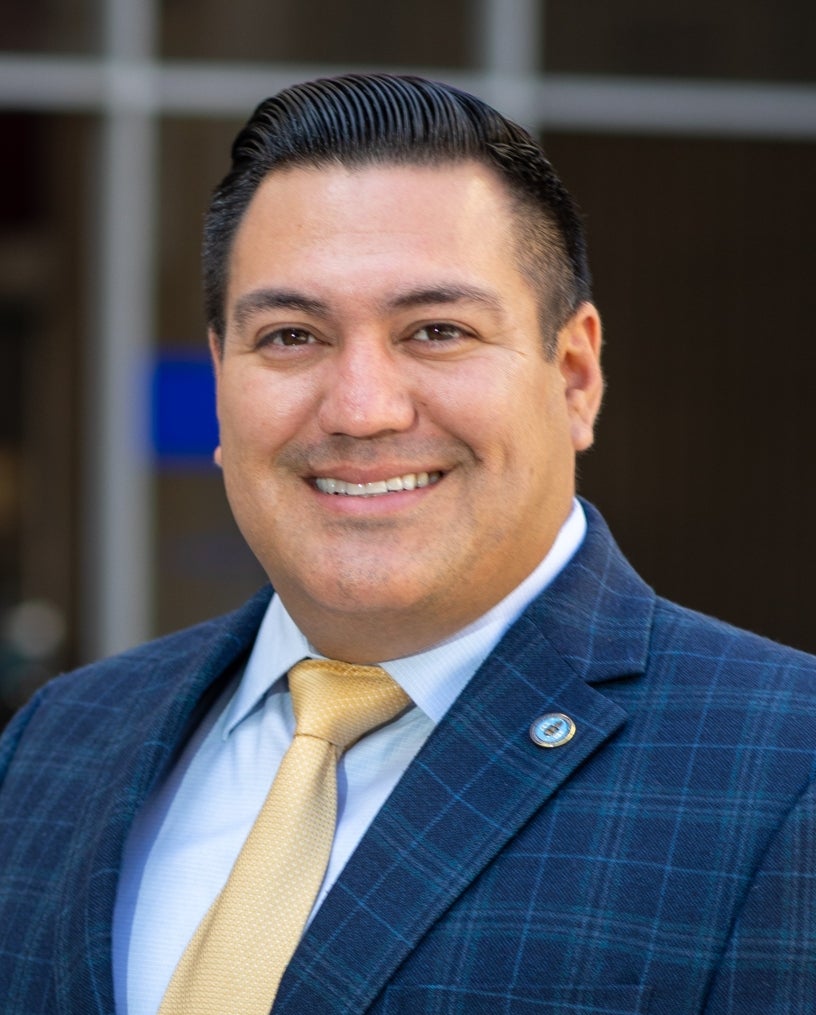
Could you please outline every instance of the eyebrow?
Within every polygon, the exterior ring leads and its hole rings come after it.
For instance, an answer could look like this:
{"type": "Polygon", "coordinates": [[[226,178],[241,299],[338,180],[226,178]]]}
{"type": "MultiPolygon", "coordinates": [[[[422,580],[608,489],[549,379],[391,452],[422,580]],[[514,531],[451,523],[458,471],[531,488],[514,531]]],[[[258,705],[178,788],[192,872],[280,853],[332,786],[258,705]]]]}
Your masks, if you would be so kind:
{"type": "MultiPolygon", "coordinates": [[[[489,290],[465,284],[454,283],[448,284],[411,288],[398,293],[384,302],[387,309],[409,309],[422,306],[451,304],[463,302],[477,303],[499,314],[503,312],[502,302],[496,294],[489,290]]],[[[261,288],[244,294],[237,300],[232,311],[233,320],[239,329],[245,326],[253,315],[267,311],[280,309],[297,311],[322,318],[330,317],[330,309],[327,303],[294,290],[267,288],[261,288]]]]}
{"type": "Polygon", "coordinates": [[[288,309],[316,316],[329,316],[329,307],[323,302],[293,290],[282,290],[265,288],[252,291],[243,295],[236,301],[232,314],[235,324],[239,329],[245,325],[254,314],[275,309],[288,309]]]}
{"type": "Polygon", "coordinates": [[[480,304],[498,313],[503,312],[503,305],[497,294],[489,290],[465,284],[454,283],[436,286],[422,287],[406,290],[387,301],[389,307],[396,309],[411,308],[416,306],[470,302],[480,304]]]}

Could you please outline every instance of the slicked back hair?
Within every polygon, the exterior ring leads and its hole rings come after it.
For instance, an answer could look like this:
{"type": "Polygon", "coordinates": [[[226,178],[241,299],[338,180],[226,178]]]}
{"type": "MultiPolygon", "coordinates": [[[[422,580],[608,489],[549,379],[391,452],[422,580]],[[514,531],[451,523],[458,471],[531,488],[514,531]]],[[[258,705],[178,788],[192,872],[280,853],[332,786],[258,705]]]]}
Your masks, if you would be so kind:
{"type": "Polygon", "coordinates": [[[225,300],[231,249],[236,231],[256,190],[269,173],[279,169],[298,167],[389,165],[443,165],[473,160],[493,169],[506,186],[515,213],[519,266],[538,294],[542,335],[547,353],[553,352],[557,333],[581,303],[591,298],[591,283],[580,211],[532,135],[479,99],[451,86],[416,77],[379,74],[349,74],[295,85],[262,102],[233,142],[231,169],[215,191],[206,217],[203,254],[205,305],[208,325],[222,345],[225,331],[225,300]]]}

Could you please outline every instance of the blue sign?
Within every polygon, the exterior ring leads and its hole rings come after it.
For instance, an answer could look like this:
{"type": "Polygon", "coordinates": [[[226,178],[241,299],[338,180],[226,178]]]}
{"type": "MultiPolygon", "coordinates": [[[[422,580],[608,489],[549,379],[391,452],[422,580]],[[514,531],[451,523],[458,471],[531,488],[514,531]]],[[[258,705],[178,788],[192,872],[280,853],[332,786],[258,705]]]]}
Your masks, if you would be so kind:
{"type": "Polygon", "coordinates": [[[207,354],[162,352],[154,366],[151,385],[151,433],[154,452],[160,463],[197,465],[211,462],[213,453],[218,441],[218,430],[215,409],[215,389],[212,365],[207,354]]]}

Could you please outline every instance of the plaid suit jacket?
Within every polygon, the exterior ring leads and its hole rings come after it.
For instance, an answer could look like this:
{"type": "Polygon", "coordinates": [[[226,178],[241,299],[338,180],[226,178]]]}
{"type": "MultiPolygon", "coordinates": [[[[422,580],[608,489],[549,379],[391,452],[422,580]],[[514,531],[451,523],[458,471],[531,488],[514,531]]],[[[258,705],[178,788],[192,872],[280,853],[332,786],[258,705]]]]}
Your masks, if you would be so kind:
{"type": "MultiPolygon", "coordinates": [[[[597,513],[587,505],[589,536],[571,564],[510,630],[433,734],[379,814],[305,935],[281,984],[273,1012],[283,1015],[509,1013],[804,1015],[816,1011],[816,660],[661,601],[627,566],[597,513]],[[532,720],[551,712],[566,713],[577,726],[573,739],[557,748],[541,749],[528,736],[532,720]]],[[[83,669],[50,684],[17,716],[0,745],[0,991],[5,1015],[112,1014],[111,923],[121,852],[133,817],[224,680],[244,663],[268,599],[268,589],[237,613],[83,669]]]]}

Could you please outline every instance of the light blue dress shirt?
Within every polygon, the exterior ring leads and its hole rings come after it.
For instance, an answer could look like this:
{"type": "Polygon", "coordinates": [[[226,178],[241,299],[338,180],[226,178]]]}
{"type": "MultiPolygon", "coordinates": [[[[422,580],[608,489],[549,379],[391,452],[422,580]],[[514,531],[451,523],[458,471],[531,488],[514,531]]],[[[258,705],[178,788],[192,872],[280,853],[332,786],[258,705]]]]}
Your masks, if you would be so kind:
{"type": "MultiPolygon", "coordinates": [[[[259,811],[281,759],[293,737],[294,721],[285,673],[301,658],[321,656],[312,648],[275,595],[269,605],[244,672],[211,709],[169,775],[139,813],[128,838],[118,890],[113,929],[116,1008],[118,1015],[155,1015],[173,971],[195,929],[223,885],[259,811]]],[[[389,725],[358,741],[342,758],[338,772],[338,823],[327,873],[314,908],[319,907],[376,814],[433,729],[508,628],[532,600],[555,578],[580,546],[586,530],[585,515],[577,501],[546,558],[513,592],[473,624],[425,652],[381,664],[408,694],[415,705],[389,725]]]]}

